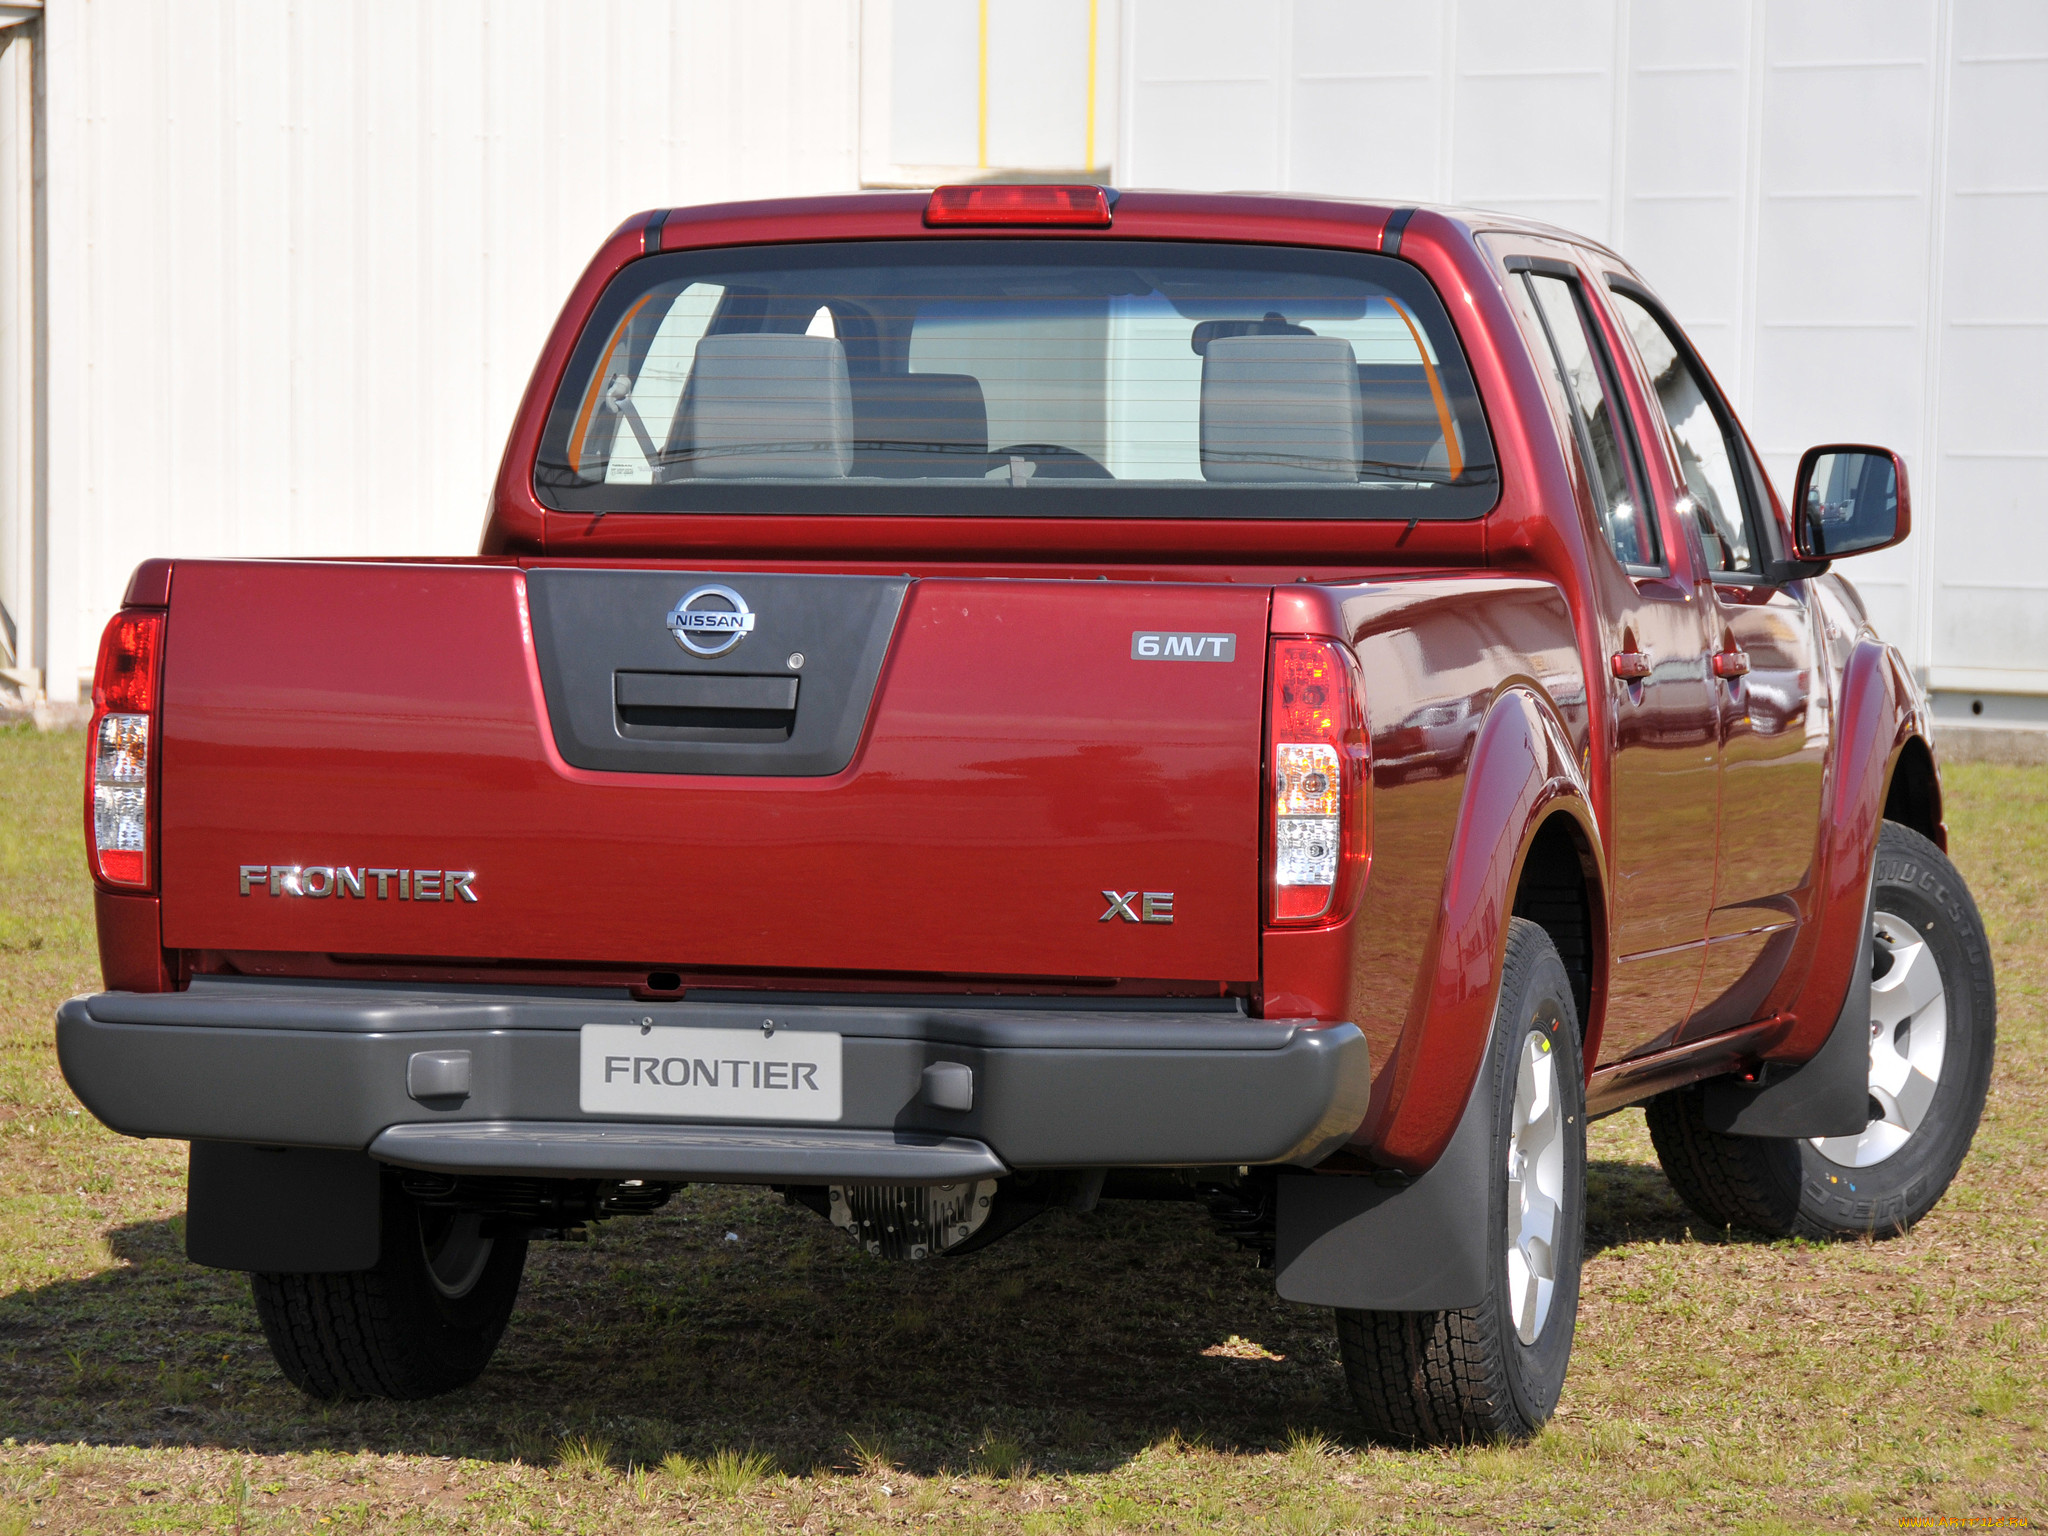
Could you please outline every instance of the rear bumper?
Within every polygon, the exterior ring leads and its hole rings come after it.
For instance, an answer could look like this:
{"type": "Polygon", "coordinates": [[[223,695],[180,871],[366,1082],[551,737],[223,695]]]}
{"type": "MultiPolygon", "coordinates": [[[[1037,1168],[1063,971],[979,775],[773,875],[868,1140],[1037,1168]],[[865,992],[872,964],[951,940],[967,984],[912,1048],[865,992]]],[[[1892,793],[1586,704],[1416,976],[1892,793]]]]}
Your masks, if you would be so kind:
{"type": "Polygon", "coordinates": [[[1046,1012],[975,1007],[712,1002],[644,1003],[617,995],[378,988],[298,982],[205,981],[180,994],[109,993],[67,1001],[56,1020],[60,1065],[79,1100],[110,1128],[135,1136],[356,1150],[400,1166],[464,1173],[675,1179],[733,1183],[947,1182],[1033,1168],[1317,1163],[1346,1142],[1364,1117],[1370,1088],[1367,1043],[1355,1026],[1252,1020],[1220,1012],[1046,1012]],[[584,1023],[678,1025],[757,1032],[768,1015],[777,1029],[831,1031],[844,1037],[844,1114],[833,1125],[733,1124],[588,1116],[579,1108],[579,1030],[584,1023]],[[468,1092],[417,1099],[408,1091],[408,1065],[421,1053],[469,1052],[468,1092]],[[973,1106],[953,1111],[926,1102],[924,1069],[957,1062],[973,1071],[973,1106]]]}

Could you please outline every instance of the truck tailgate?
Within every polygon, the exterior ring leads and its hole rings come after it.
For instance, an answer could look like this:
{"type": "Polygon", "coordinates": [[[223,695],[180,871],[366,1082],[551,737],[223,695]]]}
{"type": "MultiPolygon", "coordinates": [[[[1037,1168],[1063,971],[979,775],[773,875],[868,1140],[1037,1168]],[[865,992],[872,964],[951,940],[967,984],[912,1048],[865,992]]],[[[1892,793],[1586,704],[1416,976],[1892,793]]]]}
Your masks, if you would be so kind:
{"type": "Polygon", "coordinates": [[[1269,592],[1220,584],[934,579],[330,562],[179,562],[166,638],[161,761],[163,940],[169,948],[588,963],[660,969],[1246,981],[1258,975],[1262,691],[1269,592]],[[739,593],[753,626],[716,658],[683,648],[666,621],[687,594],[714,583],[739,593]],[[1138,659],[1135,634],[1234,636],[1232,660],[1138,659]],[[1171,893],[1171,921],[1104,920],[1108,891],[1171,893]],[[382,870],[435,871],[428,899],[382,870]],[[244,866],[304,874],[244,879],[244,866]]]}

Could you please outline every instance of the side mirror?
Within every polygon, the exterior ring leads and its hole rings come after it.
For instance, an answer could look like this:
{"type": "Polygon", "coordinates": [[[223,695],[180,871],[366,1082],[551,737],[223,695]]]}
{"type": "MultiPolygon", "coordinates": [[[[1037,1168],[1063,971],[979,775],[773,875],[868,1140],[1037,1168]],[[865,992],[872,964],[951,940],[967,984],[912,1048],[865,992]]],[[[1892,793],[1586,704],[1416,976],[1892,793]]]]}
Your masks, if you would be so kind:
{"type": "Polygon", "coordinates": [[[1911,531],[1910,502],[1906,467],[1898,455],[1879,447],[1836,444],[1807,449],[1799,465],[1792,511],[1795,549],[1801,559],[1826,560],[1888,547],[1902,542],[1911,531]]]}

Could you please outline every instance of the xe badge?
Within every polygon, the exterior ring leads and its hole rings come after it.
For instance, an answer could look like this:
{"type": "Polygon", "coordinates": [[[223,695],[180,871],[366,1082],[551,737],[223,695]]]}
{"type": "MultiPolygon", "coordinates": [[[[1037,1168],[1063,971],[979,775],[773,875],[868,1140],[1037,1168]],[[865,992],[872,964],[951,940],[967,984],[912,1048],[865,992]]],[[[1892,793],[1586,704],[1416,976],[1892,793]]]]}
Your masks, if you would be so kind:
{"type": "Polygon", "coordinates": [[[1171,924],[1174,920],[1174,892],[1137,892],[1122,893],[1105,889],[1101,894],[1110,904],[1098,920],[1106,923],[1118,918],[1130,922],[1171,924]],[[1134,911],[1132,902],[1138,902],[1139,906],[1134,911]]]}

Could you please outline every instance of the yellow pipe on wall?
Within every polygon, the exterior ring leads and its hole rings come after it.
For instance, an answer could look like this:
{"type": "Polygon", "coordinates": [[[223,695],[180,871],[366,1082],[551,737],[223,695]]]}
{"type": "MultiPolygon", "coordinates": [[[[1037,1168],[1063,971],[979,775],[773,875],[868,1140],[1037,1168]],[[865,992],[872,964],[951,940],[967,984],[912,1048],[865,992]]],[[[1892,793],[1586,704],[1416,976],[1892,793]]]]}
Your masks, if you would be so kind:
{"type": "Polygon", "coordinates": [[[1099,0],[1089,0],[1087,60],[1086,139],[1083,165],[1091,171],[1095,168],[1096,112],[1098,41],[1098,12],[1099,0]]]}
{"type": "Polygon", "coordinates": [[[988,0],[979,0],[978,71],[978,167],[985,169],[988,165],[988,0]]]}

